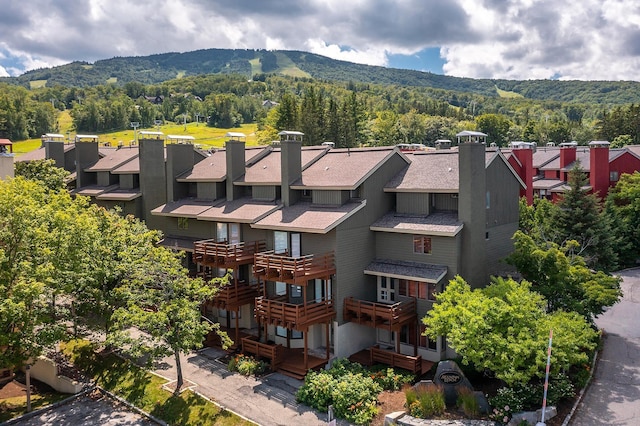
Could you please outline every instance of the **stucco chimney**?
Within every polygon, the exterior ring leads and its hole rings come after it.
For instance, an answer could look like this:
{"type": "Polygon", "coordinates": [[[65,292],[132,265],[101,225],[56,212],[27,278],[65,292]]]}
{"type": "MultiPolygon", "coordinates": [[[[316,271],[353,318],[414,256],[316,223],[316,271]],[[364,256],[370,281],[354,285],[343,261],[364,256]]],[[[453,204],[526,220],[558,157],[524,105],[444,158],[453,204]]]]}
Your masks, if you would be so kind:
{"type": "Polygon", "coordinates": [[[605,198],[608,192],[610,180],[609,155],[609,149],[610,143],[607,141],[593,141],[589,143],[590,151],[590,169],[589,178],[593,193],[598,195],[601,198],[605,198]]]}

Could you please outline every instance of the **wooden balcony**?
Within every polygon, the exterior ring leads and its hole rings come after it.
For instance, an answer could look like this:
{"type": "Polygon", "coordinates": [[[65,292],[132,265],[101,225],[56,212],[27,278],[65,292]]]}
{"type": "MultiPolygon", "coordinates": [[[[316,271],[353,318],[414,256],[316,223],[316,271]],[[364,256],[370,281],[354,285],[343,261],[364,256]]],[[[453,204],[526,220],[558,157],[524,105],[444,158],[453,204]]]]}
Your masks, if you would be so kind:
{"type": "Polygon", "coordinates": [[[270,360],[271,368],[274,372],[281,365],[284,360],[285,348],[281,345],[262,343],[252,338],[242,338],[242,353],[254,355],[257,358],[264,358],[270,360]]]}
{"type": "Polygon", "coordinates": [[[242,353],[246,354],[250,354],[258,358],[269,360],[272,371],[277,371],[288,376],[303,380],[309,370],[317,370],[324,367],[329,360],[310,355],[305,356],[303,349],[289,349],[279,344],[271,344],[259,342],[252,337],[242,338],[242,353]]]}
{"type": "Polygon", "coordinates": [[[400,327],[404,324],[417,321],[416,306],[415,298],[393,304],[385,304],[360,300],[349,297],[344,299],[344,305],[343,316],[345,320],[372,327],[386,329],[393,331],[399,331],[400,327]]]}
{"type": "Polygon", "coordinates": [[[371,365],[378,363],[384,364],[394,368],[401,368],[409,371],[415,374],[422,374],[422,369],[423,365],[421,356],[411,356],[381,349],[377,345],[370,348],[370,355],[371,365]]]}
{"type": "Polygon", "coordinates": [[[219,288],[211,303],[213,307],[233,311],[237,310],[242,305],[253,303],[256,297],[260,296],[261,292],[261,286],[257,283],[252,284],[242,281],[232,282],[219,288]]]}
{"type": "Polygon", "coordinates": [[[256,253],[254,260],[254,274],[262,280],[275,281],[283,282],[296,285],[306,285],[309,280],[320,278],[327,279],[336,272],[333,252],[319,255],[308,255],[300,257],[291,257],[281,254],[275,254],[273,251],[256,253]]]}
{"type": "Polygon", "coordinates": [[[313,302],[305,304],[296,304],[286,303],[284,296],[271,299],[263,297],[257,297],[255,300],[255,317],[259,322],[283,327],[300,331],[306,332],[309,326],[315,324],[326,323],[332,319],[335,315],[335,311],[332,300],[326,300],[319,302],[313,302]]]}
{"type": "Polygon", "coordinates": [[[202,265],[216,268],[235,269],[239,266],[253,263],[255,254],[266,250],[266,243],[264,240],[249,242],[243,242],[235,244],[230,244],[226,242],[217,242],[214,240],[202,240],[194,243],[194,262],[198,263],[202,265]]]}

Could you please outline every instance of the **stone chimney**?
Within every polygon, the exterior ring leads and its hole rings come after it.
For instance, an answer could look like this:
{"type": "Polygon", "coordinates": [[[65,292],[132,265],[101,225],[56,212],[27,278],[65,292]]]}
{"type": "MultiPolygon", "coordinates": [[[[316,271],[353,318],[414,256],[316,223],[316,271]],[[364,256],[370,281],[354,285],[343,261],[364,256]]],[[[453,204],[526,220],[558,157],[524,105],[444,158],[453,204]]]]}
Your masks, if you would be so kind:
{"type": "Polygon", "coordinates": [[[301,150],[303,133],[294,131],[283,131],[279,133],[281,150],[281,194],[283,205],[286,207],[295,204],[299,198],[299,193],[290,188],[291,184],[301,178],[302,169],[301,158],[301,150]]]}
{"type": "Polygon", "coordinates": [[[234,185],[234,181],[235,181],[242,177],[245,173],[246,164],[245,147],[244,135],[236,134],[235,137],[228,133],[227,136],[232,137],[225,143],[226,149],[226,196],[228,201],[232,201],[240,197],[241,189],[234,185]]]}
{"type": "Polygon", "coordinates": [[[533,162],[534,144],[532,143],[523,142],[516,145],[512,145],[513,147],[512,153],[518,160],[521,164],[522,169],[521,170],[520,177],[526,185],[526,188],[521,188],[520,195],[526,197],[528,206],[533,204],[533,176],[534,172],[533,167],[533,162]]]}
{"type": "Polygon", "coordinates": [[[610,143],[607,141],[593,141],[589,143],[590,151],[590,169],[589,178],[593,193],[604,199],[607,195],[609,187],[610,181],[609,152],[610,143]]]}
{"type": "Polygon", "coordinates": [[[142,196],[142,217],[150,228],[160,229],[157,223],[160,219],[150,214],[150,211],[162,205],[167,203],[167,174],[165,162],[165,156],[164,139],[156,138],[139,139],[140,189],[142,196]]]}
{"type": "Polygon", "coordinates": [[[486,184],[485,144],[477,142],[472,138],[468,138],[466,141],[460,142],[458,149],[459,175],[458,213],[459,220],[463,223],[460,262],[459,266],[460,274],[472,288],[484,287],[488,283],[486,253],[486,220],[487,198],[491,195],[487,193],[486,184]]]}

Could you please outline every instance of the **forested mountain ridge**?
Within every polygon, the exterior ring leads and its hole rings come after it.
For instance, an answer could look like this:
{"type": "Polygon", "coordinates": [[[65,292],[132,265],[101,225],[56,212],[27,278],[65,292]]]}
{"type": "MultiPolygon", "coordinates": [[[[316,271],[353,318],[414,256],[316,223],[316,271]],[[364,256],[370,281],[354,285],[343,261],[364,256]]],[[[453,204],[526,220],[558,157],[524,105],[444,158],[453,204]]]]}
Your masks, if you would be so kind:
{"type": "Polygon", "coordinates": [[[69,87],[86,87],[107,84],[121,85],[134,81],[146,84],[155,84],[180,77],[204,74],[239,74],[251,78],[261,74],[276,74],[325,80],[403,86],[426,87],[496,97],[503,91],[529,99],[600,104],[625,104],[638,102],[640,98],[640,82],[531,80],[500,80],[461,78],[411,70],[389,68],[351,63],[301,51],[234,49],[208,49],[181,53],[174,52],[140,57],[118,57],[97,61],[92,64],[85,62],[76,62],[56,67],[30,71],[20,76],[0,78],[0,82],[16,84],[29,88],[61,85],[69,87]]]}

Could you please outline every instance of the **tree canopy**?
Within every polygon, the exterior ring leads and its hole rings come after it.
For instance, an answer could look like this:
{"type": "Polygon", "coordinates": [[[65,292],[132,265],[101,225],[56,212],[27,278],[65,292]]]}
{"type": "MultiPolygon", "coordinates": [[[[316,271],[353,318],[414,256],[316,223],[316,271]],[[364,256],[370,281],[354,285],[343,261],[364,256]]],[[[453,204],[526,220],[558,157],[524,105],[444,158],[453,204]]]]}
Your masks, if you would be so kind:
{"type": "Polygon", "coordinates": [[[552,328],[554,335],[554,342],[551,364],[553,372],[564,371],[575,365],[581,365],[589,360],[586,351],[595,349],[597,334],[586,320],[576,313],[563,311],[547,312],[544,297],[530,289],[530,285],[525,281],[518,283],[512,279],[494,278],[492,284],[482,289],[473,290],[460,276],[451,281],[444,291],[436,295],[436,303],[423,319],[428,337],[435,338],[439,335],[446,335],[448,343],[462,358],[463,363],[472,364],[481,371],[488,370],[509,385],[528,383],[533,378],[544,376],[549,332],[552,328]]]}

